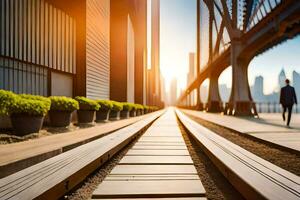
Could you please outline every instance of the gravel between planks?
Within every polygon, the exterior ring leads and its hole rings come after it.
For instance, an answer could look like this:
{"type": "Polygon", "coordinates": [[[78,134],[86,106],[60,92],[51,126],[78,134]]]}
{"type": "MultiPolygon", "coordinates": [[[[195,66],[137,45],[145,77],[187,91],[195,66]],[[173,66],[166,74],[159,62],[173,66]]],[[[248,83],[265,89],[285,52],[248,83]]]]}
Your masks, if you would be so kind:
{"type": "Polygon", "coordinates": [[[120,161],[136,142],[142,134],[138,137],[132,142],[125,147],[119,152],[116,154],[107,162],[97,170],[88,177],[87,177],[83,183],[78,186],[77,187],[77,188],[70,193],[64,197],[64,199],[73,200],[84,200],[91,199],[93,191],[94,191],[111,171],[120,161]]]}
{"type": "Polygon", "coordinates": [[[212,200],[221,200],[225,199],[236,200],[240,200],[244,199],[243,197],[227,180],[202,150],[195,140],[188,134],[182,124],[178,121],[179,126],[186,144],[195,166],[201,181],[206,191],[206,195],[207,199],[212,200]]]}
{"type": "Polygon", "coordinates": [[[298,155],[283,149],[280,149],[274,145],[269,144],[259,141],[255,139],[252,139],[248,136],[243,136],[242,133],[235,132],[219,125],[206,121],[206,120],[189,115],[188,116],[203,126],[232,142],[253,153],[258,156],[284,169],[299,176],[300,176],[300,156],[298,155]]]}

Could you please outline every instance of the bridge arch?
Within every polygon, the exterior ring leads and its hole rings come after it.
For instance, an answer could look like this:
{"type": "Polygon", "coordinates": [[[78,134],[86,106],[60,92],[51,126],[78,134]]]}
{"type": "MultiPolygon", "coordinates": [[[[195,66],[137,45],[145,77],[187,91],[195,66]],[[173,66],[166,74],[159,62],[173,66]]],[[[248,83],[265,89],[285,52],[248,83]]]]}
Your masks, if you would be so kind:
{"type": "MultiPolygon", "coordinates": [[[[282,1],[271,1],[265,0],[259,1],[243,1],[241,4],[240,1],[219,1],[197,0],[209,14],[201,21],[206,21],[209,30],[208,35],[208,47],[205,52],[208,53],[208,62],[201,66],[199,74],[195,81],[188,86],[187,91],[199,87],[206,78],[211,78],[211,89],[210,93],[211,104],[218,96],[216,88],[219,84],[214,84],[217,76],[230,65],[232,66],[232,90],[230,98],[225,111],[227,114],[240,115],[256,115],[256,109],[251,95],[248,78],[248,66],[253,57],[281,42],[286,40],[300,33],[300,1],[294,1],[290,0],[282,1]],[[221,17],[221,23],[217,22],[221,17]]],[[[197,33],[198,39],[201,44],[201,26],[197,33]]],[[[183,101],[186,97],[185,92],[178,101],[183,101]]],[[[202,15],[198,11],[197,16],[202,15]]],[[[199,54],[206,54],[200,51],[199,54]]]]}

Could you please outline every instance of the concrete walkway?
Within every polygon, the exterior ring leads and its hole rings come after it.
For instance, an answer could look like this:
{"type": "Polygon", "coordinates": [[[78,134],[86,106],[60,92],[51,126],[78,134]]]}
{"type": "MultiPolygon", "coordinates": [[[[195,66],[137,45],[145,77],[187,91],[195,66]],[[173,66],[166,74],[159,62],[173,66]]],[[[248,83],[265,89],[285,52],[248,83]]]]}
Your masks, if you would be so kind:
{"type": "Polygon", "coordinates": [[[173,108],[171,108],[152,125],[118,164],[93,193],[92,199],[129,199],[144,198],[158,199],[163,198],[174,199],[179,198],[180,200],[185,199],[205,199],[205,190],[199,178],[180,131],[173,108]]]}
{"type": "Polygon", "coordinates": [[[242,133],[249,134],[260,139],[282,146],[298,151],[300,151],[300,115],[295,113],[292,117],[291,128],[287,128],[283,122],[281,114],[277,113],[269,114],[259,114],[260,118],[241,117],[237,117],[218,114],[212,113],[207,113],[198,111],[186,110],[181,110],[195,117],[199,117],[200,118],[236,131],[242,133]]]}

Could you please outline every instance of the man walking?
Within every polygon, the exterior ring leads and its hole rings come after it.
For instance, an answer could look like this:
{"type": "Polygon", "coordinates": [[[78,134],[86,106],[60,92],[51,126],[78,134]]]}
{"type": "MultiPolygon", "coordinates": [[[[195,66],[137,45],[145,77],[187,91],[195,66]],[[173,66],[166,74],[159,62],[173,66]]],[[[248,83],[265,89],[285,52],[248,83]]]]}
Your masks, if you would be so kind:
{"type": "Polygon", "coordinates": [[[292,111],[293,106],[296,102],[297,105],[297,99],[294,87],[290,86],[290,82],[287,78],[286,80],[286,86],[282,88],[281,87],[280,98],[280,104],[281,104],[283,108],[283,112],[282,116],[284,121],[285,121],[285,113],[287,109],[288,111],[288,115],[287,124],[288,128],[290,123],[292,111]]]}

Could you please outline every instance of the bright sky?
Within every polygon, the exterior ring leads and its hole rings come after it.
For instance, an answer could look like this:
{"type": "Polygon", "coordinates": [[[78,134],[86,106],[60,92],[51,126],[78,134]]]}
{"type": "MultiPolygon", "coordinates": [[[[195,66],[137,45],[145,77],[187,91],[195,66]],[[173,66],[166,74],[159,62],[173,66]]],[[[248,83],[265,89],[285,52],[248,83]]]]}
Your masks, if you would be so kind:
{"type": "MultiPolygon", "coordinates": [[[[196,46],[196,0],[161,0],[161,26],[160,24],[161,32],[161,50],[160,48],[161,54],[161,70],[162,74],[165,78],[167,90],[173,77],[177,78],[179,83],[179,87],[184,89],[186,86],[186,78],[188,70],[188,56],[189,52],[195,52],[196,46]]],[[[253,84],[255,76],[262,75],[264,78],[264,93],[271,93],[274,89],[276,87],[278,74],[283,67],[287,71],[287,78],[291,78],[291,74],[293,70],[300,72],[300,37],[288,41],[254,58],[250,64],[249,69],[249,80],[251,85],[253,84]]],[[[224,84],[224,83],[231,87],[231,69],[229,68],[220,76],[219,83],[224,84]]]]}
{"type": "Polygon", "coordinates": [[[196,23],[196,0],[161,0],[160,27],[160,35],[161,55],[160,59],[161,70],[162,74],[165,78],[167,90],[173,77],[176,77],[180,88],[186,88],[186,78],[188,70],[189,52],[195,52],[196,44],[196,31],[195,27],[196,23]]]}

